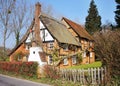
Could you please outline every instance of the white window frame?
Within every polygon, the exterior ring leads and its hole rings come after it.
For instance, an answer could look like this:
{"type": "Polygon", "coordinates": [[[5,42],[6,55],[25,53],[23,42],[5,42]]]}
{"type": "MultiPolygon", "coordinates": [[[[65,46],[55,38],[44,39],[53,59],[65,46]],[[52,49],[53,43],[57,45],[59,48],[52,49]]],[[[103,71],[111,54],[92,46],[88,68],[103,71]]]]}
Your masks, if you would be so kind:
{"type": "Polygon", "coordinates": [[[72,64],[76,64],[77,62],[77,56],[75,55],[73,56],[72,57],[72,64]]]}
{"type": "Polygon", "coordinates": [[[85,58],[87,53],[86,52],[85,50],[83,53],[83,57],[85,58]]]}
{"type": "Polygon", "coordinates": [[[65,65],[68,65],[68,58],[65,58],[63,61],[64,66],[65,65]]]}
{"type": "Polygon", "coordinates": [[[93,52],[90,52],[90,56],[92,59],[93,56],[93,52]]]}

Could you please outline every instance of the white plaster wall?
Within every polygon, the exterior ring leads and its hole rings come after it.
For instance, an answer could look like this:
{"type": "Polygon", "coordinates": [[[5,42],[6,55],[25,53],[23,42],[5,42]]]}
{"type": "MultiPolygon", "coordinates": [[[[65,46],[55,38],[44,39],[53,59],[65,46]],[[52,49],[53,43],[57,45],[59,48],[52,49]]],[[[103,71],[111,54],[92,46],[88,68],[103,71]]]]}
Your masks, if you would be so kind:
{"type": "Polygon", "coordinates": [[[30,54],[28,60],[29,61],[33,61],[38,62],[39,66],[41,66],[47,64],[46,62],[42,62],[40,58],[39,52],[43,52],[41,47],[31,47],[30,50],[30,54]],[[35,52],[35,53],[34,54],[34,52],[35,52]]]}
{"type": "Polygon", "coordinates": [[[27,43],[31,42],[32,38],[32,33],[30,33],[26,40],[26,44],[27,43]]]}
{"type": "Polygon", "coordinates": [[[43,28],[45,29],[45,33],[44,30],[40,30],[40,36],[42,40],[43,41],[53,41],[54,40],[50,33],[49,32],[45,27],[41,21],[40,22],[40,29],[44,29],[43,28]],[[44,39],[43,37],[45,37],[45,40],[44,39]]]}

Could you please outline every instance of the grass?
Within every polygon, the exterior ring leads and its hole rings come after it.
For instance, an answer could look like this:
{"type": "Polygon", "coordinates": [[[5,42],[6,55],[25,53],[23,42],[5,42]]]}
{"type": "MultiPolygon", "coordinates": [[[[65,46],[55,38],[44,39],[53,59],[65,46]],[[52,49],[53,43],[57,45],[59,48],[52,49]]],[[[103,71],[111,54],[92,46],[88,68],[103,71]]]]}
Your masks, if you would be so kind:
{"type": "Polygon", "coordinates": [[[89,64],[80,65],[69,67],[69,69],[81,69],[84,68],[82,69],[92,68],[101,67],[102,65],[101,61],[99,61],[89,64]]]}

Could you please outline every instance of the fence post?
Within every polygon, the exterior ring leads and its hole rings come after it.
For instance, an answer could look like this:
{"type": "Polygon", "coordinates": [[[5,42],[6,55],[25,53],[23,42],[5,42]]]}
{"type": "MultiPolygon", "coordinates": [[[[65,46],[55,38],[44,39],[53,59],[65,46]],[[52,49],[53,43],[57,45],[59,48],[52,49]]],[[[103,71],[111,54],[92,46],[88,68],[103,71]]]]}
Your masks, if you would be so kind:
{"type": "Polygon", "coordinates": [[[104,70],[102,66],[101,69],[101,81],[103,85],[103,79],[104,75],[103,74],[103,70],[104,70]]]}
{"type": "Polygon", "coordinates": [[[98,77],[97,76],[98,79],[98,84],[100,84],[100,68],[98,66],[98,75],[97,73],[98,77]]]}
{"type": "Polygon", "coordinates": [[[94,82],[96,85],[96,68],[94,68],[94,82]]]}
{"type": "Polygon", "coordinates": [[[93,74],[93,68],[91,68],[91,72],[92,80],[92,85],[94,83],[93,74]]]}
{"type": "Polygon", "coordinates": [[[80,82],[82,85],[82,69],[80,69],[80,82]]]}

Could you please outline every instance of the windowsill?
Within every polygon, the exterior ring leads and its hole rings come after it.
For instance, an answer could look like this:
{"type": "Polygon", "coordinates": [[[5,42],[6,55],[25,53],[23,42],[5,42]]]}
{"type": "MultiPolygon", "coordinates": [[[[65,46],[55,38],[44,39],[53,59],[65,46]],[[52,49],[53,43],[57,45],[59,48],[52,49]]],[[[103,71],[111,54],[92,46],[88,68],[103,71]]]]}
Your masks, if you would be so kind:
{"type": "Polygon", "coordinates": [[[68,52],[70,50],[63,50],[64,52],[68,52]]]}
{"type": "Polygon", "coordinates": [[[73,63],[73,65],[76,65],[78,63],[73,63]]]}
{"type": "Polygon", "coordinates": [[[68,66],[68,64],[63,64],[64,66],[68,66]]]}

